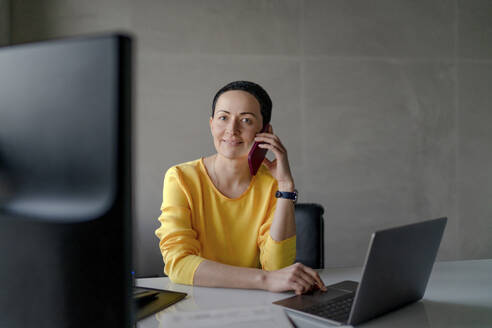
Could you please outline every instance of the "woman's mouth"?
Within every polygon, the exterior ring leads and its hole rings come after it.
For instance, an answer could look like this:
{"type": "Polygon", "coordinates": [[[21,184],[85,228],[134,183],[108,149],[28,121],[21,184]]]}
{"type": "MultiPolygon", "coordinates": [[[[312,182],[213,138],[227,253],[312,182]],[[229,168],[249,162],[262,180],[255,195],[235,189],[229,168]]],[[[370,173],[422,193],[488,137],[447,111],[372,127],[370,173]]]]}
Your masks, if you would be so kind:
{"type": "Polygon", "coordinates": [[[231,146],[237,146],[243,143],[242,141],[234,140],[223,140],[221,141],[231,146]]]}

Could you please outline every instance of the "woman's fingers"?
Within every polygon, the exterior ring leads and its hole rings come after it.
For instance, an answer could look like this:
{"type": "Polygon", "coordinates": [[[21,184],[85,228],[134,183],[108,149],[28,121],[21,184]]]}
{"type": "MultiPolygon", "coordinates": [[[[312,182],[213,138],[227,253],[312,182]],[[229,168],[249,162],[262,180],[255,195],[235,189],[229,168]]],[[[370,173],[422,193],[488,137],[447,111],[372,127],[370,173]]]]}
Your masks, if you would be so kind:
{"type": "Polygon", "coordinates": [[[316,271],[300,263],[296,263],[292,265],[279,270],[269,272],[267,276],[267,289],[271,291],[278,292],[292,290],[299,295],[309,291],[316,287],[326,291],[324,284],[316,271]]]}
{"type": "Polygon", "coordinates": [[[318,284],[314,278],[309,274],[308,273],[303,271],[299,271],[297,274],[299,278],[306,282],[310,287],[313,286],[318,285],[318,284]]]}
{"type": "Polygon", "coordinates": [[[318,273],[316,271],[309,267],[305,266],[300,263],[296,263],[294,268],[294,273],[300,278],[305,281],[310,285],[308,286],[316,286],[320,289],[326,292],[326,288],[318,273]]]}
{"type": "Polygon", "coordinates": [[[277,147],[274,145],[266,143],[262,143],[258,145],[258,147],[268,149],[273,151],[276,156],[282,156],[286,154],[286,151],[277,147]]]}
{"type": "Polygon", "coordinates": [[[267,144],[273,145],[274,147],[278,149],[282,152],[286,152],[286,150],[279,138],[277,136],[269,134],[266,134],[262,133],[264,134],[259,134],[255,137],[255,141],[258,142],[264,142],[267,144]]]}
{"type": "Polygon", "coordinates": [[[285,152],[271,144],[263,143],[261,144],[259,144],[258,147],[263,148],[265,148],[273,151],[275,154],[277,156],[281,154],[284,154],[285,152]]]}
{"type": "Polygon", "coordinates": [[[271,161],[267,158],[265,157],[263,161],[263,162],[269,169],[275,166],[277,160],[275,159],[272,161],[271,161]]]}
{"type": "Polygon", "coordinates": [[[296,282],[292,282],[292,290],[296,293],[294,294],[299,295],[303,293],[304,287],[300,284],[296,282]]]}
{"type": "Polygon", "coordinates": [[[305,271],[316,281],[316,285],[321,289],[325,291],[326,291],[326,288],[324,283],[319,275],[316,271],[309,267],[305,267],[305,271]]]}
{"type": "Polygon", "coordinates": [[[285,282],[288,287],[286,288],[293,290],[298,294],[306,292],[311,289],[312,283],[309,279],[309,277],[303,277],[301,266],[301,264],[297,263],[283,269],[279,270],[279,272],[284,272],[285,282]]]}
{"type": "Polygon", "coordinates": [[[296,278],[298,279],[294,278],[291,281],[292,287],[294,288],[292,288],[296,293],[297,294],[301,294],[308,291],[310,289],[310,285],[305,281],[302,279],[296,278]]]}
{"type": "Polygon", "coordinates": [[[279,137],[273,134],[265,133],[260,133],[255,136],[255,140],[257,141],[261,141],[270,142],[276,143],[283,147],[283,145],[279,137]]]}

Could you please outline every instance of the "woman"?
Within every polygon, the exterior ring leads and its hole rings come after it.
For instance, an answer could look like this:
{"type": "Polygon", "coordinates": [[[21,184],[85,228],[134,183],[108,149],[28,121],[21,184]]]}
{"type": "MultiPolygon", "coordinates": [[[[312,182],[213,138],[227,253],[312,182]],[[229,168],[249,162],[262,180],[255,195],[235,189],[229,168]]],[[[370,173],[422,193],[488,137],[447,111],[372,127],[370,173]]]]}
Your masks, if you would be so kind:
{"type": "Polygon", "coordinates": [[[210,127],[217,154],[175,166],[166,171],[160,219],[161,225],[156,231],[165,265],[165,272],[173,282],[201,286],[262,289],[277,292],[293,290],[298,294],[304,293],[316,287],[325,290],[323,282],[315,270],[298,263],[292,264],[295,258],[295,235],[294,202],[289,198],[295,190],[286,150],[270,125],[272,103],[266,91],[254,82],[236,81],[225,86],[217,92],[213,101],[210,127]],[[270,150],[275,154],[275,161],[265,159],[257,174],[251,177],[248,164],[248,153],[255,141],[263,143],[258,147],[270,150]],[[281,191],[280,197],[276,198],[276,191],[281,191]],[[267,132],[259,133],[266,126],[267,132]]]}

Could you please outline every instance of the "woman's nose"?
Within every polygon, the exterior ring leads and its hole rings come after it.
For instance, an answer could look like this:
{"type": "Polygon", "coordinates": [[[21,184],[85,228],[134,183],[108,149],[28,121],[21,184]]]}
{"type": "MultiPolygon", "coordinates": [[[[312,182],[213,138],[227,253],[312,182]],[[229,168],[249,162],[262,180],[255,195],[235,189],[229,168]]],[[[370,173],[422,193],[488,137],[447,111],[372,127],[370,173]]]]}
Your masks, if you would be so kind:
{"type": "Polygon", "coordinates": [[[227,126],[226,131],[233,134],[238,132],[239,130],[239,122],[238,122],[235,120],[230,120],[228,125],[227,126]]]}

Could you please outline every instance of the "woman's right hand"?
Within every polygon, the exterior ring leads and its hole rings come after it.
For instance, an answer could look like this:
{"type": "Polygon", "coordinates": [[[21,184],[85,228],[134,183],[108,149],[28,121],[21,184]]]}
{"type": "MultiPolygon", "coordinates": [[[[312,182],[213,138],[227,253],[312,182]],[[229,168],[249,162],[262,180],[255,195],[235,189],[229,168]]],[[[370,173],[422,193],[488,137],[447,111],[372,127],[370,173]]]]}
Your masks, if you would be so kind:
{"type": "Polygon", "coordinates": [[[267,271],[265,282],[266,284],[265,289],[272,292],[281,292],[293,290],[298,295],[308,292],[314,288],[318,288],[324,291],[327,290],[319,275],[315,270],[300,263],[296,263],[294,264],[279,270],[273,271],[267,271]]]}

